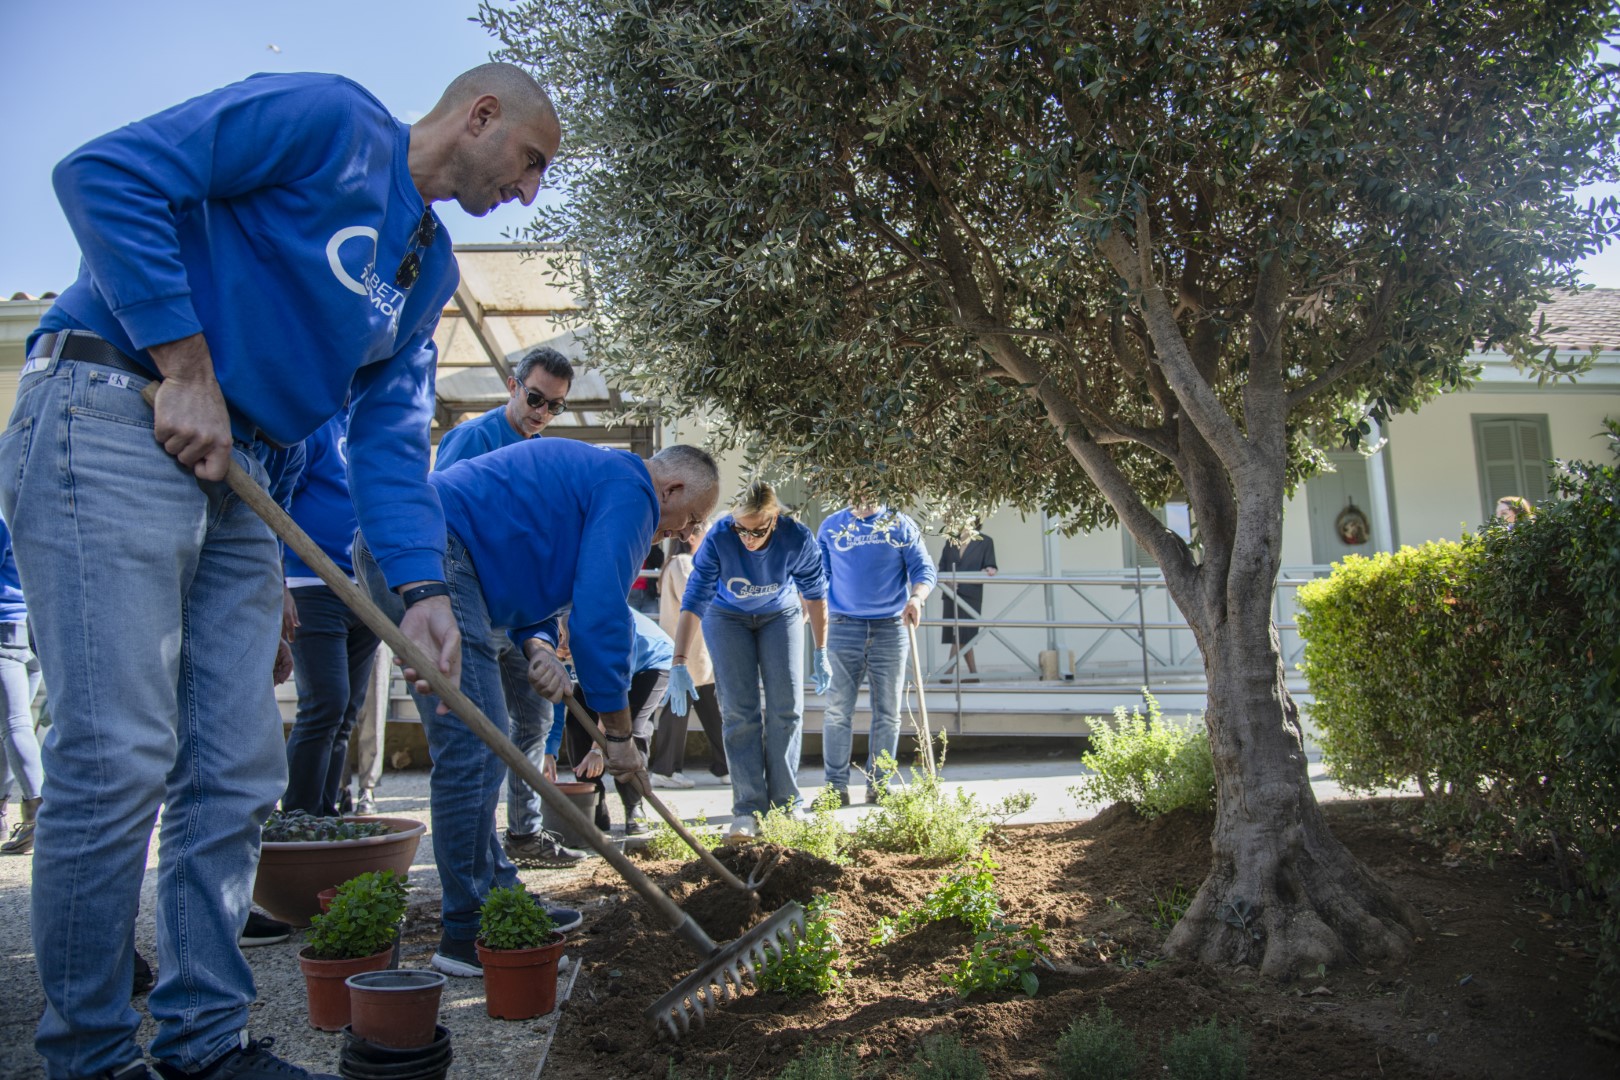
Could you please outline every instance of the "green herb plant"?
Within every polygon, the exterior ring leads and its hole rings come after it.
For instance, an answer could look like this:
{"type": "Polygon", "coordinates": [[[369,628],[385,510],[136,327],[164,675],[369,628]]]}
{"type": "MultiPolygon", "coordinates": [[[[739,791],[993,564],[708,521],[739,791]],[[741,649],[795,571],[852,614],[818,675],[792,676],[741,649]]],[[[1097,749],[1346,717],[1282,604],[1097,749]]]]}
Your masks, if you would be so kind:
{"type": "Polygon", "coordinates": [[[1160,1057],[1171,1080],[1245,1080],[1247,1073],[1248,1037],[1236,1023],[1225,1028],[1213,1017],[1206,1024],[1176,1033],[1163,1043],[1160,1057]]]}
{"type": "Polygon", "coordinates": [[[782,954],[773,954],[759,970],[755,981],[761,990],[778,991],[793,997],[834,994],[842,987],[842,979],[837,967],[841,952],[842,941],[835,928],[835,918],[842,913],[831,908],[831,897],[823,893],[806,906],[804,935],[782,954]]]}
{"type": "Polygon", "coordinates": [[[406,909],[406,887],[402,878],[391,870],[362,873],[339,886],[327,912],[313,917],[306,939],[312,958],[324,960],[358,959],[371,956],[391,947],[395,940],[406,909]]]}
{"type": "MultiPolygon", "coordinates": [[[[889,784],[881,796],[877,809],[862,819],[855,829],[855,847],[959,861],[975,854],[994,827],[1029,808],[1034,798],[1029,792],[1017,792],[988,807],[981,804],[973,794],[961,789],[947,795],[937,774],[913,769],[909,784],[889,784]]],[[[882,775],[898,775],[899,767],[892,757],[880,754],[877,770],[882,775]]],[[[943,767],[945,747],[941,746],[940,766],[943,767]]]]}
{"type": "Polygon", "coordinates": [[[919,1049],[918,1055],[905,1074],[912,1080],[988,1080],[989,1072],[978,1050],[963,1044],[959,1038],[951,1034],[935,1034],[924,1039],[919,1049]]]}
{"type": "Polygon", "coordinates": [[[520,885],[491,889],[480,910],[479,938],[487,949],[510,950],[533,948],[549,944],[556,925],[539,902],[520,885]]]}
{"type": "Polygon", "coordinates": [[[1106,1005],[1100,1005],[1094,1014],[1076,1019],[1058,1040],[1055,1073],[1057,1080],[1129,1080],[1136,1075],[1141,1056],[1136,1040],[1129,1029],[1115,1018],[1106,1005]]]}
{"type": "Polygon", "coordinates": [[[850,832],[836,819],[835,812],[840,808],[840,799],[835,789],[828,787],[811,803],[809,815],[801,819],[783,808],[773,807],[760,819],[757,835],[759,840],[802,851],[837,864],[847,863],[852,843],[850,832]]]}
{"type": "Polygon", "coordinates": [[[1153,897],[1155,909],[1151,921],[1154,930],[1163,933],[1168,933],[1181,919],[1191,902],[1191,895],[1185,887],[1179,884],[1175,884],[1167,897],[1155,893],[1153,897]]]}
{"type": "Polygon", "coordinates": [[[783,1070],[776,1074],[776,1080],[856,1080],[861,1074],[859,1057],[853,1050],[838,1046],[823,1046],[806,1049],[801,1056],[788,1064],[783,1070]]]}
{"type": "Polygon", "coordinates": [[[921,905],[880,919],[871,938],[871,945],[882,946],[923,925],[950,918],[959,919],[977,934],[987,930],[1003,913],[994,878],[998,866],[989,852],[983,852],[967,866],[946,876],[939,887],[929,893],[921,905]]]}
{"type": "Polygon", "coordinates": [[[1112,723],[1102,718],[1093,724],[1089,738],[1091,748],[1082,757],[1082,764],[1093,772],[1068,790],[1080,802],[1127,803],[1144,817],[1151,818],[1182,808],[1204,810],[1213,808],[1215,796],[1214,764],[1204,723],[1190,720],[1180,725],[1164,722],[1157,699],[1143,690],[1149,709],[1146,717],[1136,708],[1128,716],[1123,705],[1115,708],[1112,723]]]}
{"type": "Polygon", "coordinates": [[[996,920],[984,931],[976,934],[972,951],[956,970],[942,977],[963,998],[978,990],[1018,989],[1030,996],[1037,994],[1039,979],[1034,969],[1039,963],[1050,968],[1050,947],[1046,944],[1044,929],[1037,924],[1024,926],[996,920]]]}
{"type": "Polygon", "coordinates": [[[394,830],[386,822],[348,820],[341,817],[325,817],[313,815],[303,811],[278,811],[273,811],[263,827],[261,839],[265,842],[299,842],[351,840],[386,835],[394,830]]]}
{"type": "MultiPolygon", "coordinates": [[[[696,857],[695,853],[668,823],[660,821],[649,835],[643,849],[648,856],[655,859],[687,861],[696,857]]],[[[704,846],[713,848],[721,842],[723,835],[721,828],[709,826],[705,816],[699,816],[688,824],[688,830],[704,846]]]]}

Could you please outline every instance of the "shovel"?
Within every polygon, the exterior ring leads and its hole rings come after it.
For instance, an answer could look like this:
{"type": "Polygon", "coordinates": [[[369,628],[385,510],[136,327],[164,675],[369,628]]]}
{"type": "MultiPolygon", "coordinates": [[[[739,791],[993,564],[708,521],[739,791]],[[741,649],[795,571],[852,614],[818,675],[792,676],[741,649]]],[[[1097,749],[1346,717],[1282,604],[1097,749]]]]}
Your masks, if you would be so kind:
{"type": "Polygon", "coordinates": [[[923,676],[920,660],[916,627],[908,624],[907,629],[909,634],[911,657],[921,719],[921,737],[925,767],[930,775],[937,775],[937,764],[927,712],[923,676]]]}
{"type": "MultiPolygon", "coordinates": [[[[709,1012],[742,993],[747,978],[769,960],[772,951],[779,957],[805,935],[805,914],[798,902],[789,903],[730,943],[720,946],[591,823],[437,666],[437,662],[409,639],[354,582],[349,579],[288,515],[232,458],[225,479],[231,490],[263,520],[403,662],[427,681],[442,702],[584,839],[635,889],[667,926],[699,956],[700,966],[643,1013],[650,1027],[675,1039],[705,1021],[709,1012]]],[[[153,405],[159,383],[155,379],[142,390],[143,399],[153,405]]]]}

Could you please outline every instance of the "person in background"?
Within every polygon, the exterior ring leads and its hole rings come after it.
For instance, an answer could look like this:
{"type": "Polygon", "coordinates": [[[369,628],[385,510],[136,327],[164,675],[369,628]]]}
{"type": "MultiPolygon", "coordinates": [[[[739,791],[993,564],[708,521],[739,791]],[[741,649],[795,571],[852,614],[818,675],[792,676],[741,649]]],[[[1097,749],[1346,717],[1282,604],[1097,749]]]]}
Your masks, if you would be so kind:
{"type": "Polygon", "coordinates": [[[772,485],[762,480],[751,483],[711,529],[693,557],[693,569],[684,591],[670,684],[671,706],[683,717],[697,691],[687,663],[700,633],[709,646],[719,692],[725,749],[732,782],[733,814],[728,839],[743,840],[756,834],[756,818],[777,807],[793,812],[801,803],[797,780],[802,741],[804,622],[808,617],[814,639],[813,672],[817,694],[827,690],[825,577],[814,535],[802,524],[784,515],[772,485]]]}
{"type": "MultiPolygon", "coordinates": [[[[545,428],[565,411],[575,375],[572,365],[558,350],[543,346],[525,352],[508,379],[509,401],[474,419],[451,428],[441,439],[435,458],[435,471],[442,471],[453,465],[526,440],[542,437],[545,428]]],[[[564,866],[587,857],[587,853],[563,845],[558,838],[541,828],[542,810],[539,797],[520,776],[508,769],[507,792],[507,832],[501,843],[503,854],[515,864],[530,866],[564,866]]],[[[515,643],[504,639],[498,653],[502,689],[514,744],[538,766],[541,762],[553,709],[529,684],[527,659],[515,643]]]]}
{"type": "Polygon", "coordinates": [[[1495,509],[1495,517],[1503,521],[1510,528],[1520,522],[1528,520],[1534,515],[1534,509],[1527,499],[1519,496],[1504,496],[1497,501],[1495,509]]]}
{"type": "MultiPolygon", "coordinates": [[[[691,641],[685,665],[695,686],[693,704],[710,747],[710,772],[717,778],[728,777],[721,716],[711,659],[701,631],[691,641]]],[[[666,703],[657,727],[649,769],[654,787],[689,788],[695,785],[683,772],[686,746],[687,720],[666,703]]],[[[710,526],[705,523],[694,530],[690,540],[675,541],[676,550],[667,560],[661,575],[659,622],[662,629],[673,638],[678,631],[682,600],[693,562],[692,553],[702,543],[710,526]]]]}
{"type": "Polygon", "coordinates": [[[32,705],[40,684],[40,665],[32,650],[27,623],[27,610],[12,550],[10,532],[0,520],[0,707],[4,708],[3,746],[0,750],[0,834],[4,834],[6,805],[14,777],[20,792],[19,818],[5,843],[0,843],[0,854],[23,855],[32,851],[37,813],[42,802],[44,774],[32,705]]]}
{"type": "MultiPolygon", "coordinates": [[[[631,606],[644,614],[655,617],[659,614],[660,576],[638,576],[632,584],[629,599],[631,606]]],[[[655,545],[649,552],[643,562],[641,569],[649,571],[660,571],[664,562],[664,554],[660,546],[655,545]]]]}
{"type": "Polygon", "coordinates": [[[826,783],[837,791],[842,805],[849,804],[848,784],[853,738],[853,714],[861,683],[869,680],[872,719],[866,770],[867,777],[866,802],[875,804],[892,777],[879,773],[879,758],[898,756],[900,706],[909,654],[908,629],[919,625],[924,603],[937,577],[917,524],[907,515],[870,502],[857,502],[825,519],[817,534],[827,578],[830,615],[828,649],[831,683],[823,717],[823,751],[826,783]]]}
{"type": "MultiPolygon", "coordinates": [[[[979,625],[973,621],[976,612],[982,616],[984,585],[971,583],[953,586],[956,598],[947,593],[942,596],[942,619],[947,623],[942,628],[941,642],[950,647],[950,654],[954,661],[960,651],[970,676],[962,681],[978,681],[972,640],[978,635],[979,625]],[[962,612],[970,621],[958,623],[957,597],[966,610],[962,612]]],[[[982,522],[976,517],[971,528],[965,528],[946,541],[936,570],[941,577],[954,572],[982,572],[988,576],[995,576],[998,570],[993,539],[979,531],[982,522]]],[[[953,675],[962,678],[959,668],[953,663],[953,675]]]]}

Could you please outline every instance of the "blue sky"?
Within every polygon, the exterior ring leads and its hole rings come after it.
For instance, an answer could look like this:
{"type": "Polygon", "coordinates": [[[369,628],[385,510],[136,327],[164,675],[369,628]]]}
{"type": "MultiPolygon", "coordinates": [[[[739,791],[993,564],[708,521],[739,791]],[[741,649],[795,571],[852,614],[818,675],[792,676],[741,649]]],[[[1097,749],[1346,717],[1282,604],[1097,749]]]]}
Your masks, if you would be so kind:
{"type": "MultiPolygon", "coordinates": [[[[314,70],[341,73],[369,88],[400,118],[411,122],[429,109],[451,77],[487,59],[494,41],[468,19],[476,4],[459,0],[323,0],[0,0],[0,143],[6,154],[0,173],[0,297],[63,289],[77,273],[78,251],[50,187],[50,169],[69,151],[103,132],[254,72],[314,70]]],[[[498,242],[528,221],[528,210],[511,204],[477,220],[448,205],[441,210],[450,232],[457,242],[498,242]]],[[[1601,286],[1620,287],[1620,248],[1612,248],[1585,265],[1589,280],[1601,286]]]]}

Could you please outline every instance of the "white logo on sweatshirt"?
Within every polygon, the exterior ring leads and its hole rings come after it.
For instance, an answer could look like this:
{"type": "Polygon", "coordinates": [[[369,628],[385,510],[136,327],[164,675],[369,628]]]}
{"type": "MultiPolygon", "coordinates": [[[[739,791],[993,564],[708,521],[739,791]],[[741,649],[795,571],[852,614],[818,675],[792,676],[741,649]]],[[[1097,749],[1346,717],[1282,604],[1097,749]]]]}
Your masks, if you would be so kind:
{"type": "Polygon", "coordinates": [[[746,578],[740,576],[727,579],[726,586],[733,596],[739,599],[744,599],[770,596],[779,592],[781,588],[780,583],[755,584],[746,578]]]}
{"type": "Polygon", "coordinates": [[[382,279],[375,270],[375,253],[378,234],[377,229],[366,226],[351,226],[338,230],[326,244],[326,254],[329,266],[337,280],[349,291],[368,298],[372,306],[392,322],[396,322],[405,299],[404,293],[382,279]],[[340,258],[340,251],[345,243],[356,238],[365,238],[371,240],[371,258],[362,272],[361,279],[357,279],[347,271],[340,258]]]}

